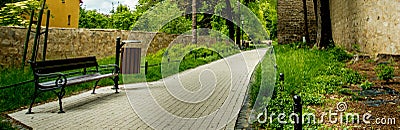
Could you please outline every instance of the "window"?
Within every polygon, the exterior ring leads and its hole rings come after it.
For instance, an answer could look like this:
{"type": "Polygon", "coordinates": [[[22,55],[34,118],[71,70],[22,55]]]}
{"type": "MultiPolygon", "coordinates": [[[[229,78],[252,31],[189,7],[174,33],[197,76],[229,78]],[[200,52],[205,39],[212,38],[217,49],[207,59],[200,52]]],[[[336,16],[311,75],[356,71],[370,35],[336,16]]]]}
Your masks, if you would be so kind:
{"type": "Polygon", "coordinates": [[[71,17],[71,15],[68,15],[68,25],[70,25],[71,17]]]}

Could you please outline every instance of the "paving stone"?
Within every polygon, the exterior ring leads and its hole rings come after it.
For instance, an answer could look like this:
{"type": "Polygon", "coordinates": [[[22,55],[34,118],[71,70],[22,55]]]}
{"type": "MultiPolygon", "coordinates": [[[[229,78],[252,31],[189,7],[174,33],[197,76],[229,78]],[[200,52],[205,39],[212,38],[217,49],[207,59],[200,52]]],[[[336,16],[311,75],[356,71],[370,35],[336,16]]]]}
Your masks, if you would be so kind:
{"type": "Polygon", "coordinates": [[[115,94],[111,87],[103,87],[96,90],[97,94],[90,94],[91,91],[69,97],[63,99],[63,103],[66,113],[62,114],[57,114],[58,108],[58,102],[50,102],[35,107],[31,110],[36,114],[24,114],[28,110],[24,110],[9,114],[9,116],[35,129],[234,129],[237,116],[242,105],[251,74],[257,64],[265,53],[267,49],[259,49],[257,50],[247,51],[196,68],[185,71],[179,74],[168,77],[162,80],[149,83],[141,83],[121,85],[121,93],[115,94]]]}

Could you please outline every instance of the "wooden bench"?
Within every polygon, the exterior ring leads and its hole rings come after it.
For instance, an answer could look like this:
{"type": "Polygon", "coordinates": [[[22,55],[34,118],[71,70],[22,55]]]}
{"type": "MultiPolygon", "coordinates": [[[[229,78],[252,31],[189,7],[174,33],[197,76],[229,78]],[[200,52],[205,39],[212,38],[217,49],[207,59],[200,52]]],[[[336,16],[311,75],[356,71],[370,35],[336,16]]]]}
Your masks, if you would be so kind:
{"type": "Polygon", "coordinates": [[[119,67],[115,64],[99,66],[94,56],[90,57],[74,58],[67,59],[57,60],[42,61],[36,62],[30,62],[32,70],[34,75],[35,89],[31,104],[28,110],[27,115],[32,113],[31,109],[34,102],[38,95],[42,92],[49,91],[53,91],[57,96],[59,101],[60,111],[57,113],[64,113],[62,106],[62,98],[65,94],[65,87],[78,84],[92,81],[96,81],[93,90],[93,94],[95,93],[95,89],[98,82],[102,79],[107,78],[111,78],[114,82],[114,88],[116,89],[116,93],[118,93],[118,77],[119,67]],[[108,70],[107,74],[100,73],[99,69],[102,70],[108,70]]]}

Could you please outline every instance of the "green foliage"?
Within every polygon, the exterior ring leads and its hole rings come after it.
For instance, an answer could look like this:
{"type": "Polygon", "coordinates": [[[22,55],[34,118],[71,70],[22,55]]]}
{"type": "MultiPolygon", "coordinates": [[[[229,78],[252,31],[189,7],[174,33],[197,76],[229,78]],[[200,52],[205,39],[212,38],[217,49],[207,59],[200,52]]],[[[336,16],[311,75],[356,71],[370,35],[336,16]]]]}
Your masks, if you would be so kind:
{"type": "Polygon", "coordinates": [[[118,5],[116,10],[113,10],[111,15],[106,15],[99,13],[95,10],[85,10],[87,9],[81,7],[80,9],[79,28],[89,28],[108,29],[110,28],[115,29],[126,30],[130,30],[135,21],[136,16],[132,11],[131,12],[127,6],[121,4],[119,5],[118,5]]]}
{"type": "Polygon", "coordinates": [[[92,28],[90,29],[96,28],[100,29],[100,28],[104,29],[109,28],[109,22],[110,22],[109,18],[104,15],[103,15],[99,13],[95,10],[87,10],[81,7],[80,10],[79,27],[80,28],[92,28]]]}
{"type": "Polygon", "coordinates": [[[338,60],[336,61],[343,62],[349,60],[354,56],[346,52],[343,48],[335,47],[330,49],[329,48],[329,52],[330,52],[335,55],[333,55],[334,58],[332,59],[338,60]]]}
{"type": "Polygon", "coordinates": [[[120,4],[116,7],[118,8],[114,11],[113,9],[114,14],[115,13],[120,13],[125,12],[129,12],[130,10],[127,6],[120,4]]]}
{"type": "Polygon", "coordinates": [[[304,48],[305,49],[309,49],[310,47],[307,43],[303,42],[294,42],[294,43],[287,45],[290,47],[294,49],[304,48]]]}
{"type": "MultiPolygon", "coordinates": [[[[147,31],[151,31],[153,32],[158,31],[171,34],[181,34],[191,29],[191,17],[187,16],[181,16],[186,11],[190,11],[191,1],[187,1],[179,0],[175,1],[155,0],[139,0],[139,4],[135,8],[135,10],[131,11],[124,5],[118,5],[117,10],[112,10],[110,15],[101,14],[95,11],[89,11],[82,9],[81,11],[79,27],[84,28],[101,28],[108,29],[106,28],[129,30],[135,25],[135,30],[147,31]],[[178,14],[173,16],[179,16],[181,17],[173,18],[169,16],[165,16],[163,12],[173,12],[178,14]],[[156,8],[153,7],[162,1],[162,5],[156,8]],[[156,23],[154,24],[148,24],[146,23],[156,23]],[[150,12],[146,11],[153,10],[150,12]]],[[[277,21],[276,4],[276,0],[262,0],[260,1],[252,1],[246,4],[252,12],[256,15],[257,19],[270,34],[270,38],[276,38],[276,27],[277,21]]],[[[197,14],[197,26],[200,27],[216,30],[228,36],[228,27],[225,19],[214,15],[206,16],[206,14],[197,14]]],[[[198,4],[199,10],[211,12],[212,11],[217,14],[222,12],[226,7],[225,2],[220,1],[220,5],[216,2],[205,1],[198,4]]],[[[250,23],[254,21],[245,21],[244,22],[250,23]]]]}
{"type": "MultiPolygon", "coordinates": [[[[174,2],[169,1],[165,1],[160,5],[156,7],[158,8],[152,8],[151,11],[144,12],[138,16],[141,16],[135,24],[134,30],[140,31],[144,31],[153,32],[158,31],[162,28],[177,16],[179,16],[183,13],[185,13],[183,11],[179,9],[178,5],[174,2]],[[169,12],[167,13],[164,12],[169,12]]],[[[188,22],[184,22],[182,23],[186,23],[188,22]]]]}
{"type": "Polygon", "coordinates": [[[29,18],[32,10],[39,10],[41,5],[40,3],[42,3],[40,1],[32,0],[27,0],[25,1],[5,4],[5,7],[2,7],[0,11],[0,26],[27,26],[29,23],[29,18]]]}
{"type": "Polygon", "coordinates": [[[127,7],[123,5],[119,5],[117,8],[117,11],[111,15],[111,19],[110,20],[111,24],[111,28],[115,29],[126,30],[130,30],[132,29],[132,25],[134,25],[134,22],[135,16],[127,7]]]}
{"type": "Polygon", "coordinates": [[[374,85],[373,83],[368,81],[369,80],[365,80],[364,82],[360,84],[360,87],[364,90],[366,90],[370,88],[374,85]]]}
{"type": "Polygon", "coordinates": [[[348,84],[359,84],[366,78],[357,72],[353,70],[346,68],[342,68],[340,72],[341,72],[341,76],[343,77],[343,81],[348,84]]]}
{"type": "Polygon", "coordinates": [[[334,75],[321,75],[311,80],[311,82],[307,85],[311,87],[311,90],[306,92],[316,92],[320,94],[331,94],[337,91],[337,87],[343,85],[343,80],[341,77],[334,75]]]}
{"type": "Polygon", "coordinates": [[[253,106],[257,98],[257,94],[258,95],[261,83],[261,78],[262,80],[261,73],[262,70],[260,65],[257,65],[257,66],[255,70],[252,75],[251,81],[250,82],[249,95],[250,107],[254,107],[253,106]]]}
{"type": "Polygon", "coordinates": [[[218,53],[214,52],[211,50],[204,48],[197,48],[199,49],[195,49],[186,55],[185,55],[184,59],[181,63],[180,62],[179,71],[182,71],[196,67],[200,65],[206,64],[211,61],[217,60],[222,58],[218,53]]]}
{"type": "Polygon", "coordinates": [[[6,121],[5,120],[1,115],[0,117],[0,129],[5,130],[16,130],[16,128],[13,128],[11,123],[6,121]]]}
{"type": "Polygon", "coordinates": [[[186,32],[190,30],[191,30],[191,20],[186,18],[183,16],[182,16],[170,21],[165,25],[161,28],[161,32],[167,33],[170,34],[181,34],[186,32]]]}
{"type": "Polygon", "coordinates": [[[152,7],[162,1],[165,1],[163,0],[139,0],[138,3],[139,4],[135,7],[136,9],[135,13],[138,14],[139,17],[145,12],[149,10],[152,7]]]}
{"type": "MultiPolygon", "coordinates": [[[[293,102],[292,95],[288,93],[279,91],[277,91],[275,97],[274,95],[274,99],[270,100],[268,107],[268,114],[266,115],[272,115],[272,113],[292,113],[293,111],[293,102]]],[[[261,124],[261,127],[269,128],[274,129],[293,129],[293,125],[290,122],[289,118],[287,117],[283,120],[289,123],[287,124],[283,124],[279,123],[277,116],[274,116],[272,123],[265,124],[261,124]]],[[[268,123],[269,121],[269,116],[268,119],[268,123]]]]}
{"type": "Polygon", "coordinates": [[[322,94],[314,93],[301,93],[300,95],[302,98],[302,100],[305,106],[310,105],[322,105],[324,103],[325,99],[325,98],[322,94]]]}
{"type": "Polygon", "coordinates": [[[375,71],[379,79],[384,80],[387,82],[392,79],[393,79],[394,75],[394,67],[389,64],[379,64],[375,69],[375,71]]]}
{"type": "Polygon", "coordinates": [[[4,4],[9,3],[13,3],[23,1],[25,0],[1,0],[0,3],[0,8],[3,7],[7,6],[4,4]]]}
{"type": "Polygon", "coordinates": [[[357,52],[360,52],[361,48],[360,50],[360,45],[358,44],[352,44],[352,49],[357,52]]]}
{"type": "Polygon", "coordinates": [[[371,59],[369,59],[365,62],[368,63],[374,63],[375,61],[371,59]]]}
{"type": "MultiPolygon", "coordinates": [[[[337,53],[343,51],[339,49],[329,50],[319,50],[309,49],[309,47],[298,47],[304,45],[300,43],[294,44],[274,46],[276,54],[276,60],[278,67],[278,72],[281,72],[285,74],[284,89],[277,88],[282,84],[278,84],[274,90],[274,95],[268,104],[268,113],[278,113],[283,112],[288,113],[292,113],[293,101],[292,96],[297,94],[301,96],[302,100],[303,106],[316,105],[323,105],[326,101],[325,94],[330,94],[341,93],[349,95],[353,95],[355,94],[348,89],[342,89],[342,86],[346,84],[360,84],[365,78],[355,71],[345,68],[345,65],[340,58],[349,55],[346,53],[337,53]]],[[[261,77],[260,70],[256,70],[252,77],[251,88],[249,89],[250,103],[253,105],[257,96],[260,84],[257,80],[261,77]]],[[[273,129],[292,129],[293,125],[291,124],[280,124],[276,121],[272,121],[274,123],[260,124],[256,125],[262,128],[267,127],[273,129]]],[[[316,125],[305,125],[308,127],[317,128],[322,126],[316,125]]],[[[307,107],[302,111],[308,111],[307,107]]]]}
{"type": "Polygon", "coordinates": [[[360,84],[364,79],[365,81],[365,77],[360,74],[357,72],[348,68],[343,68],[345,67],[344,64],[339,63],[335,66],[330,66],[326,68],[326,71],[324,71],[324,74],[330,75],[334,75],[339,76],[342,78],[342,82],[349,85],[352,84],[360,84]]]}
{"type": "Polygon", "coordinates": [[[277,37],[277,24],[278,20],[277,15],[277,0],[268,0],[269,6],[266,8],[264,8],[264,17],[266,21],[266,28],[269,30],[270,34],[270,38],[272,39],[276,39],[277,37]]]}
{"type": "Polygon", "coordinates": [[[223,43],[217,43],[209,47],[204,46],[200,44],[196,45],[196,44],[187,45],[179,44],[174,45],[168,49],[168,53],[166,48],[159,51],[153,54],[147,54],[146,59],[149,65],[157,65],[148,68],[148,72],[146,75],[146,81],[153,81],[158,80],[164,77],[167,77],[176,73],[181,72],[188,69],[194,68],[198,66],[203,65],[222,58],[240,52],[238,51],[224,51],[224,53],[216,53],[222,50],[227,50],[230,46],[223,43]],[[161,69],[162,69],[160,65],[168,61],[167,59],[163,59],[167,52],[170,59],[171,63],[169,63],[172,68],[167,68],[163,68],[163,75],[161,75],[161,69]],[[187,50],[191,50],[190,52],[186,52],[187,50]],[[185,56],[181,57],[183,53],[185,56]],[[173,68],[174,67],[180,67],[178,68],[173,68]],[[179,61],[181,62],[174,62],[179,61]]]}

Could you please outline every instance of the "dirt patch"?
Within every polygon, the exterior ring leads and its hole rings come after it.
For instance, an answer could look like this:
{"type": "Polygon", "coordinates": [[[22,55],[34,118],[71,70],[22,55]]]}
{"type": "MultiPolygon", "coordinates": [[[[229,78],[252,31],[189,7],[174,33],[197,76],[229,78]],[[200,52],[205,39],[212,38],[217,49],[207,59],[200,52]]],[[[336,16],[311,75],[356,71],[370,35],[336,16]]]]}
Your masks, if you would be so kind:
{"type": "MultiPolygon", "coordinates": [[[[323,125],[334,127],[341,128],[341,126],[350,126],[354,129],[400,129],[400,68],[399,70],[400,61],[387,58],[382,58],[376,61],[368,59],[364,59],[354,62],[349,63],[345,66],[354,70],[365,76],[368,80],[374,84],[370,89],[366,90],[362,90],[358,85],[344,86],[345,88],[350,90],[353,95],[346,95],[342,94],[336,95],[326,95],[326,99],[338,99],[342,98],[343,102],[346,102],[347,108],[346,113],[340,112],[337,111],[340,116],[341,113],[344,115],[347,113],[358,113],[360,118],[360,123],[354,123],[330,124],[328,117],[323,125]],[[377,64],[384,62],[390,62],[394,64],[395,72],[395,78],[389,82],[383,81],[378,79],[374,69],[377,64]],[[368,113],[372,116],[368,119],[369,123],[365,123],[363,120],[363,114],[368,113]]],[[[320,106],[313,106],[312,108],[316,110],[317,116],[324,112],[328,112],[323,108],[336,108],[336,103],[328,103],[322,107],[320,106]]]]}

